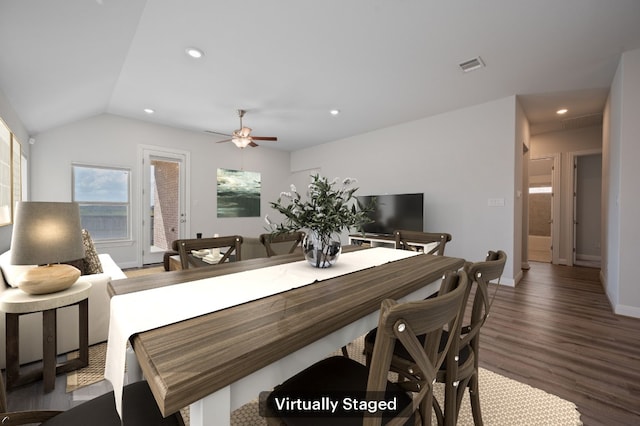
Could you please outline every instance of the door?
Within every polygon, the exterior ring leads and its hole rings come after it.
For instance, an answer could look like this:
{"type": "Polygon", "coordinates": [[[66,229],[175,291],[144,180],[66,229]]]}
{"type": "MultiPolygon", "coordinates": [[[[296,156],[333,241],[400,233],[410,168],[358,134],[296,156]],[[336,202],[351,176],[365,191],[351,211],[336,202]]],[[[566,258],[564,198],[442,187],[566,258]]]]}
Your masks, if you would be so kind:
{"type": "Polygon", "coordinates": [[[142,207],[142,264],[162,263],[164,252],[171,250],[172,241],[183,238],[187,235],[186,193],[187,186],[185,182],[186,170],[186,159],[185,154],[173,151],[164,151],[152,149],[143,149],[143,181],[141,209],[142,207]]]}

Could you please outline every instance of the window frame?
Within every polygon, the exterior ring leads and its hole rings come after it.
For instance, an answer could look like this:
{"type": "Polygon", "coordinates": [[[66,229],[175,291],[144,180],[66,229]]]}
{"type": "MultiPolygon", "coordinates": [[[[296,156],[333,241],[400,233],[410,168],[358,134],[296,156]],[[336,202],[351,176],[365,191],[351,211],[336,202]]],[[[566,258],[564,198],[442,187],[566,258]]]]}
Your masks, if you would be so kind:
{"type": "Polygon", "coordinates": [[[6,150],[3,145],[0,150],[0,193],[2,193],[2,198],[7,198],[8,206],[4,200],[0,199],[0,227],[13,224],[15,212],[14,211],[17,202],[21,201],[24,188],[22,181],[22,152],[21,145],[7,123],[0,117],[0,126],[7,131],[8,136],[6,150]]]}
{"type": "Polygon", "coordinates": [[[126,235],[122,237],[112,238],[103,238],[98,235],[93,233],[88,229],[95,243],[98,244],[102,243],[127,242],[132,241],[132,226],[133,220],[132,197],[132,170],[128,167],[107,165],[83,163],[74,163],[71,164],[71,189],[72,201],[77,203],[80,207],[82,221],[82,206],[124,206],[126,211],[126,235]],[[76,192],[76,170],[79,168],[126,172],[127,176],[126,202],[108,201],[94,201],[78,200],[76,192]]]}

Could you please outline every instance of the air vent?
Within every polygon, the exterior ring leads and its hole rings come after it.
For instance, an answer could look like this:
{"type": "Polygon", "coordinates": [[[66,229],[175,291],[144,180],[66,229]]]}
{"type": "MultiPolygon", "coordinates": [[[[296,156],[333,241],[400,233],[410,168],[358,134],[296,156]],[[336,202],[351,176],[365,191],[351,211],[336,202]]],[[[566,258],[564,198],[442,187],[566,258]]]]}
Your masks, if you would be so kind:
{"type": "Polygon", "coordinates": [[[468,72],[484,67],[485,65],[482,59],[478,55],[478,57],[472,59],[461,63],[459,65],[460,69],[464,72],[468,72]]]}

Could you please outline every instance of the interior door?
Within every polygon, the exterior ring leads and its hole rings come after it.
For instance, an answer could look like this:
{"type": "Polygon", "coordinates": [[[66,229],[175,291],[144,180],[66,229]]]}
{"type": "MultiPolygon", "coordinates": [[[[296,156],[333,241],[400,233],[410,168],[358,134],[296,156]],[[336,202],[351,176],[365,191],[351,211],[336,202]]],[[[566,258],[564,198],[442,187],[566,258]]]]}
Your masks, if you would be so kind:
{"type": "Polygon", "coordinates": [[[148,149],[143,149],[143,168],[142,211],[142,237],[143,241],[142,254],[142,264],[162,263],[164,253],[171,249],[172,242],[187,235],[187,220],[185,195],[186,191],[185,177],[186,159],[185,154],[148,149]]]}

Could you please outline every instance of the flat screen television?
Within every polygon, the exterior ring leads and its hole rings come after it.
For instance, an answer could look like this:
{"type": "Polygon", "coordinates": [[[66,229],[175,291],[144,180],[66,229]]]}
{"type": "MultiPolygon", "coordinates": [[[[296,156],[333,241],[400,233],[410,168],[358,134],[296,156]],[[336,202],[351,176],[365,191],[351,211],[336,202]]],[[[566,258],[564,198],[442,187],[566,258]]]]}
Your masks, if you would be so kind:
{"type": "Polygon", "coordinates": [[[424,194],[420,193],[414,193],[412,194],[391,194],[377,195],[357,196],[359,203],[363,206],[368,206],[374,198],[375,200],[375,206],[369,217],[374,221],[363,226],[364,232],[368,234],[385,235],[392,234],[396,230],[402,230],[423,231],[424,215],[424,194]]]}

